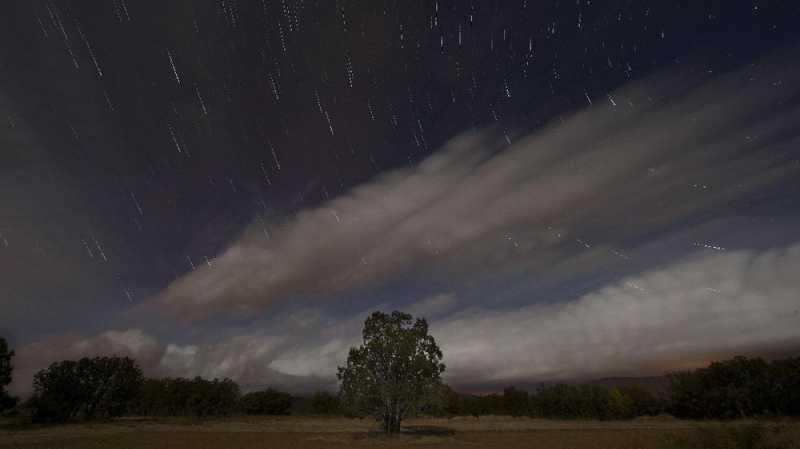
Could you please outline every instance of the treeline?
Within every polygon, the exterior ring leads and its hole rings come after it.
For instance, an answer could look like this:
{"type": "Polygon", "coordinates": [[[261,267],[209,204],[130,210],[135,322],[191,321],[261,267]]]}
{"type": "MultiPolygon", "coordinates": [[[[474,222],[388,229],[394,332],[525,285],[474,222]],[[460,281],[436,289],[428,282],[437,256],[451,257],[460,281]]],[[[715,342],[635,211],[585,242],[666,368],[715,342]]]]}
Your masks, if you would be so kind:
{"type": "Polygon", "coordinates": [[[498,394],[479,396],[460,395],[445,387],[438,405],[429,409],[431,414],[446,415],[500,415],[527,416],[552,419],[587,419],[610,420],[667,414],[684,419],[723,419],[790,416],[800,416],[800,357],[780,359],[769,362],[759,358],[736,357],[729,360],[714,362],[705,368],[669,374],[666,390],[657,394],[636,386],[626,387],[605,387],[597,385],[572,385],[562,384],[542,387],[531,393],[511,387],[498,394]]]}
{"type": "MultiPolygon", "coordinates": [[[[724,419],[785,416],[800,416],[800,357],[768,361],[758,358],[737,357],[729,360],[711,363],[707,368],[669,374],[667,389],[657,394],[636,386],[614,387],[563,384],[543,386],[532,392],[510,387],[499,393],[480,396],[460,394],[446,386],[421,410],[422,414],[436,416],[463,416],[504,415],[559,419],[586,419],[613,420],[667,414],[686,419],[724,419]]],[[[176,378],[146,379],[133,359],[122,357],[99,357],[57,362],[34,375],[34,396],[21,405],[4,390],[11,380],[13,352],[0,337],[0,411],[25,410],[35,422],[56,422],[113,418],[125,415],[163,417],[167,416],[214,417],[242,414],[261,415],[303,414],[308,415],[342,415],[338,395],[321,391],[309,397],[297,397],[271,388],[243,394],[237,384],[230,379],[176,378]]]]}
{"type": "Polygon", "coordinates": [[[730,360],[715,362],[704,368],[670,375],[670,412],[676,416],[691,419],[720,418],[726,419],[746,417],[773,416],[800,416],[800,357],[780,359],[769,362],[759,358],[736,357],[730,360]]]}
{"type": "Polygon", "coordinates": [[[479,417],[485,415],[498,415],[525,416],[552,419],[587,419],[610,420],[630,419],[639,416],[654,416],[665,412],[665,403],[657,396],[639,387],[608,388],[596,385],[575,385],[560,384],[549,386],[544,386],[532,393],[512,387],[506,388],[502,393],[479,396],[457,394],[446,387],[441,405],[431,409],[431,414],[448,416],[468,415],[479,417]]]}
{"type": "MultiPolygon", "coordinates": [[[[242,394],[239,386],[231,379],[176,378],[146,379],[133,359],[125,357],[94,357],[71,361],[56,362],[34,376],[34,395],[21,407],[29,411],[32,422],[49,423],[106,419],[123,416],[175,417],[221,417],[240,414],[257,415],[286,415],[292,413],[297,401],[290,394],[270,388],[265,390],[242,394]]],[[[330,393],[319,392],[303,402],[303,412],[310,414],[338,414],[338,397],[330,393]]]]}

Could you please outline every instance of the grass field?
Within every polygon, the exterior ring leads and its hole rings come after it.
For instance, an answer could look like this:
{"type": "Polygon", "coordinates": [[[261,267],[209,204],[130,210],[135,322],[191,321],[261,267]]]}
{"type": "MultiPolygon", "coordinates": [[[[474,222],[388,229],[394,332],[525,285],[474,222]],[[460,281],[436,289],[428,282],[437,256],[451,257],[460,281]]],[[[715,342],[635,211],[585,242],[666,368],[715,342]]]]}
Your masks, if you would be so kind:
{"type": "Polygon", "coordinates": [[[495,448],[558,449],[581,448],[605,449],[652,448],[656,449],[679,448],[735,449],[740,448],[800,448],[800,423],[768,424],[738,423],[734,424],[706,423],[702,424],[668,419],[639,420],[623,422],[555,421],[522,418],[498,417],[435,419],[411,419],[403,422],[407,431],[398,436],[387,438],[377,433],[375,421],[340,418],[294,417],[244,417],[204,422],[169,420],[119,420],[115,422],[22,428],[7,425],[0,427],[0,448],[87,448],[145,448],[149,449],[186,448],[293,448],[300,449],[325,448],[495,448]]]}

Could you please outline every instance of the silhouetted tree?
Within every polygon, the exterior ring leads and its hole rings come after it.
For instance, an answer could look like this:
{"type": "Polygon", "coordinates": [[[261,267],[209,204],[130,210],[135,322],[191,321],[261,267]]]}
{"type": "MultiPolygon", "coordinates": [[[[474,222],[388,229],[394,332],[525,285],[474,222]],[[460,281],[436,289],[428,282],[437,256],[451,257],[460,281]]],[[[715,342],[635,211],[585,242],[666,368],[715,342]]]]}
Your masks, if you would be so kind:
{"type": "Polygon", "coordinates": [[[388,314],[375,311],[364,323],[362,346],[351,349],[345,367],[339,367],[338,376],[341,382],[340,398],[344,406],[355,414],[370,414],[383,421],[383,428],[386,433],[393,433],[400,430],[401,420],[409,413],[417,409],[436,393],[441,383],[440,375],[446,367],[441,363],[442,354],[434,339],[428,332],[428,325],[425,319],[412,320],[412,315],[396,311],[388,314]]]}
{"type": "Polygon", "coordinates": [[[340,409],[339,398],[335,395],[326,391],[320,391],[315,393],[314,393],[310,399],[310,410],[312,414],[326,415],[339,413],[340,409]]]}
{"type": "Polygon", "coordinates": [[[146,379],[131,407],[133,413],[146,416],[192,416],[197,418],[232,415],[238,411],[240,404],[240,390],[238,385],[230,379],[222,379],[207,380],[198,377],[192,379],[180,378],[146,379]]]}
{"type": "Polygon", "coordinates": [[[6,410],[15,406],[17,401],[14,397],[10,396],[6,390],[6,386],[10,384],[12,380],[13,364],[12,366],[11,360],[15,354],[14,350],[10,350],[6,341],[3,337],[0,337],[0,411],[6,410]]]}
{"type": "Polygon", "coordinates": [[[470,396],[472,395],[464,397],[464,409],[466,413],[476,418],[480,418],[481,416],[489,414],[489,410],[483,397],[475,396],[470,396]]]}
{"type": "Polygon", "coordinates": [[[527,415],[529,411],[529,397],[527,392],[523,390],[519,390],[512,386],[505,389],[503,393],[503,404],[504,412],[512,416],[518,417],[527,415]]]}
{"type": "Polygon", "coordinates": [[[465,409],[465,402],[463,397],[446,385],[442,385],[439,394],[441,413],[443,415],[452,416],[461,415],[467,413],[465,409]]]}
{"type": "Polygon", "coordinates": [[[792,358],[767,362],[760,358],[735,357],[729,360],[714,362],[705,368],[671,374],[668,392],[670,412],[679,417],[688,418],[734,418],[775,415],[800,415],[800,369],[800,358],[792,358]]]}
{"type": "Polygon", "coordinates": [[[604,419],[629,419],[634,417],[633,410],[633,402],[631,398],[623,393],[619,388],[609,388],[607,392],[606,406],[604,412],[604,419]]]}
{"type": "Polygon", "coordinates": [[[241,401],[242,407],[242,411],[247,414],[258,415],[289,415],[292,403],[292,398],[290,394],[278,391],[271,388],[266,390],[248,393],[242,396],[241,401]]]}
{"type": "Polygon", "coordinates": [[[663,401],[652,393],[639,386],[633,385],[634,386],[620,387],[619,390],[629,401],[630,411],[630,417],[645,416],[655,416],[665,411],[665,405],[663,401]]]}
{"type": "Polygon", "coordinates": [[[116,357],[98,357],[94,358],[83,358],[77,361],[62,361],[51,364],[49,368],[39,371],[34,378],[34,395],[32,399],[34,422],[61,422],[73,419],[89,420],[96,418],[106,418],[120,416],[127,410],[129,403],[136,395],[143,381],[141,370],[132,359],[116,357]]]}
{"type": "Polygon", "coordinates": [[[796,357],[772,361],[769,367],[769,378],[770,380],[767,395],[767,402],[772,405],[776,414],[791,416],[800,416],[800,357],[796,357]]]}

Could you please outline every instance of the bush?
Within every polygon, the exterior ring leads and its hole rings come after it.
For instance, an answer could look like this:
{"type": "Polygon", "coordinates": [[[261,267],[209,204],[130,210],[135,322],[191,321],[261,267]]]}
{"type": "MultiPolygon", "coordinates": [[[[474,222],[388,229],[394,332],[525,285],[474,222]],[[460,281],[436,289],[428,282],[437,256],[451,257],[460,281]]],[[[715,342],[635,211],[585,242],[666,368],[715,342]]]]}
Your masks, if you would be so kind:
{"type": "Polygon", "coordinates": [[[560,384],[552,386],[540,388],[538,392],[530,397],[531,411],[534,416],[558,419],[593,419],[606,420],[629,419],[639,416],[649,415],[653,416],[659,414],[663,409],[661,402],[655,396],[639,387],[613,388],[608,388],[596,385],[573,385],[560,384]]]}
{"type": "Polygon", "coordinates": [[[51,364],[49,368],[39,371],[34,378],[34,394],[31,402],[33,409],[32,419],[36,422],[63,422],[69,420],[89,420],[97,418],[108,418],[120,416],[127,411],[130,402],[136,395],[142,383],[143,377],[140,369],[132,359],[115,357],[97,357],[95,358],[83,358],[77,361],[64,361],[51,364]]]}
{"type": "Polygon", "coordinates": [[[665,405],[663,400],[646,390],[638,386],[619,387],[619,391],[629,400],[630,414],[631,417],[646,416],[655,416],[665,412],[665,405]]]}
{"type": "Polygon", "coordinates": [[[313,394],[310,400],[310,410],[312,414],[325,415],[336,414],[340,412],[340,407],[339,398],[335,395],[325,391],[321,391],[313,394]]]}
{"type": "Polygon", "coordinates": [[[509,387],[504,390],[503,397],[503,408],[505,413],[515,417],[524,416],[529,414],[529,400],[528,393],[523,390],[519,390],[513,387],[509,387]]]}
{"type": "Polygon", "coordinates": [[[10,411],[15,407],[16,407],[18,403],[18,399],[15,397],[13,397],[4,392],[0,392],[0,413],[7,413],[5,412],[10,411]]]}
{"type": "Polygon", "coordinates": [[[698,419],[707,418],[720,418],[725,419],[775,415],[796,416],[800,413],[800,358],[792,358],[774,361],[769,363],[759,358],[752,359],[737,357],[730,360],[712,363],[709,367],[690,371],[674,373],[669,376],[670,381],[669,390],[670,412],[678,417],[698,419]]]}
{"type": "Polygon", "coordinates": [[[241,409],[244,413],[254,415],[289,415],[292,403],[292,398],[290,394],[282,392],[270,388],[266,390],[249,393],[241,397],[241,409]]]}
{"type": "Polygon", "coordinates": [[[236,413],[239,404],[240,392],[238,385],[229,379],[217,380],[206,380],[199,377],[193,379],[179,378],[147,379],[140,389],[137,397],[132,406],[132,412],[144,416],[191,416],[200,418],[214,416],[227,416],[236,413]]]}
{"type": "Polygon", "coordinates": [[[11,383],[13,367],[11,360],[15,355],[14,351],[9,349],[6,340],[0,336],[0,412],[16,407],[17,399],[11,396],[6,392],[5,387],[11,383]]]}

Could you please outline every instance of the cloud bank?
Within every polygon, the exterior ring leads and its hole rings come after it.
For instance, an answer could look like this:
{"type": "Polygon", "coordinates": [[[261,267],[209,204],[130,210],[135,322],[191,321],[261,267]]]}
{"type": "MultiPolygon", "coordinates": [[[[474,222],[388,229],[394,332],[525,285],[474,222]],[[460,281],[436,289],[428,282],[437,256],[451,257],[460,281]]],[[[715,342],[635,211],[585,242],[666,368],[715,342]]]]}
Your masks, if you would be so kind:
{"type": "Polygon", "coordinates": [[[610,250],[703,212],[719,209],[798,172],[790,162],[798,134],[795,108],[785,101],[797,93],[797,68],[765,65],[698,82],[697,76],[678,73],[652,78],[610,94],[607,99],[508,144],[490,131],[473,131],[457,137],[416,167],[390,172],[319,207],[301,212],[286,223],[253,227],[208,266],[203,266],[174,282],[150,303],[188,319],[208,317],[221,311],[253,315],[277,301],[296,296],[333,295],[403,276],[482,276],[494,274],[511,266],[536,271],[546,276],[548,268],[575,255],[575,242],[586,249],[600,245],[610,250]]]}
{"type": "MultiPolygon", "coordinates": [[[[800,348],[800,280],[795,272],[800,263],[800,243],[784,249],[760,252],[742,251],[714,254],[703,252],[667,267],[651,270],[568,302],[492,311],[477,305],[458,310],[459,299],[445,293],[414,303],[406,309],[417,314],[432,316],[431,329],[445,355],[446,380],[458,388],[613,375],[660,374],[667,370],[705,363],[714,357],[724,357],[750,351],[800,348]]],[[[135,357],[150,376],[179,376],[230,377],[251,388],[270,385],[297,391],[336,387],[335,368],[344,362],[349,347],[358,344],[361,325],[368,310],[342,321],[311,311],[300,311],[278,318],[261,332],[243,333],[213,344],[183,345],[161,342],[139,330],[109,331],[91,338],[59,337],[19,348],[21,364],[12,392],[27,393],[32,372],[55,360],[113,353],[135,357]]]]}

